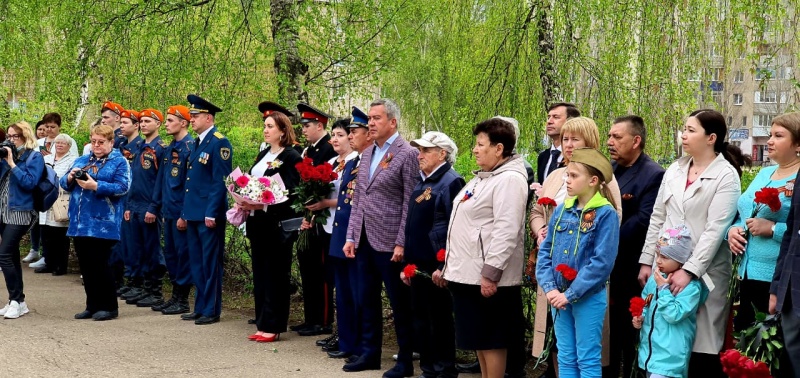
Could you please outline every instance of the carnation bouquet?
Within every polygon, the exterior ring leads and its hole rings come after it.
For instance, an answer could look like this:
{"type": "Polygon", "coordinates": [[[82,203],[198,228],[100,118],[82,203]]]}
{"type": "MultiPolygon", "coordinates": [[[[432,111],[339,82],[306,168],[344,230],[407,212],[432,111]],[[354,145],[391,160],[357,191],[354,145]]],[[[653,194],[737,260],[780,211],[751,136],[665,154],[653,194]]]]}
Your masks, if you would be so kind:
{"type": "Polygon", "coordinates": [[[241,169],[237,167],[225,180],[229,193],[234,200],[236,204],[225,214],[230,223],[236,226],[241,225],[244,221],[248,212],[239,206],[240,204],[261,205],[271,205],[281,203],[288,200],[288,191],[279,175],[277,174],[270,177],[263,177],[257,178],[247,174],[242,173],[241,169]]]}
{"type": "MultiPolygon", "coordinates": [[[[332,182],[338,178],[338,174],[334,170],[332,165],[326,162],[316,166],[313,165],[313,160],[309,158],[304,158],[301,162],[296,164],[296,168],[300,176],[301,180],[295,190],[296,198],[291,207],[296,211],[303,213],[306,220],[313,224],[324,224],[327,220],[329,213],[328,208],[315,211],[308,210],[306,206],[317,202],[328,197],[333,188],[332,182]]],[[[300,231],[297,244],[298,250],[306,250],[310,244],[310,229],[300,231]]]]}
{"type": "Polygon", "coordinates": [[[779,361],[781,353],[784,347],[780,325],[780,314],[768,315],[756,311],[756,321],[753,326],[741,332],[735,349],[730,349],[720,354],[720,359],[724,372],[731,378],[763,377],[772,377],[780,367],[779,361]]]}

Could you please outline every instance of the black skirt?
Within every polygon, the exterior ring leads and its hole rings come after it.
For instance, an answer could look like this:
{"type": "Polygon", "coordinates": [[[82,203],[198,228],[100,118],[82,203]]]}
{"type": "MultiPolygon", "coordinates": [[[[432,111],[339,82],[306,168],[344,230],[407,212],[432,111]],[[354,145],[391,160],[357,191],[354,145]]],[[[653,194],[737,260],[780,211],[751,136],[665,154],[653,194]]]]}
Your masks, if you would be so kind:
{"type": "Polygon", "coordinates": [[[515,342],[524,331],[524,325],[520,320],[524,318],[520,286],[498,287],[496,294],[488,298],[483,297],[479,285],[471,285],[452,282],[447,283],[452,295],[455,318],[456,342],[459,349],[468,350],[479,350],[506,349],[511,346],[516,346],[515,342]]]}

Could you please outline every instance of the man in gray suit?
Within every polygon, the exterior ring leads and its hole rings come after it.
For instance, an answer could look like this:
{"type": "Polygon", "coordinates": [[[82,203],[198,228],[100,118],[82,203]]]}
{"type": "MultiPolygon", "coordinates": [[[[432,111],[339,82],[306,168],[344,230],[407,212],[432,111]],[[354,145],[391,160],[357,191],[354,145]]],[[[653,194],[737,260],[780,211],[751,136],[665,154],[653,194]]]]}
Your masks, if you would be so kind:
{"type": "Polygon", "coordinates": [[[392,309],[399,348],[397,364],[383,374],[384,378],[399,378],[413,375],[412,354],[413,325],[411,316],[409,287],[400,280],[404,249],[406,216],[411,193],[419,180],[418,151],[402,138],[397,130],[400,113],[398,106],[392,100],[380,99],[370,104],[368,127],[375,144],[364,151],[361,160],[344,250],[346,257],[357,259],[358,283],[356,302],[361,312],[362,324],[362,355],[356,360],[343,366],[343,370],[349,372],[380,369],[382,337],[382,319],[381,282],[385,285],[392,309]]]}

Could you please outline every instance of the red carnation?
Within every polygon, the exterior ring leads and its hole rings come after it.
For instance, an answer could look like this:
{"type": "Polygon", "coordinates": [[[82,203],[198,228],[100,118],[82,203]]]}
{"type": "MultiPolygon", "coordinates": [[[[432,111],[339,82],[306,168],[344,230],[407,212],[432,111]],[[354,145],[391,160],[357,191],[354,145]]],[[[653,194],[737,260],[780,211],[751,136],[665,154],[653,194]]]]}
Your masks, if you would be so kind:
{"type": "Polygon", "coordinates": [[[444,262],[446,257],[446,253],[445,249],[440,249],[437,253],[436,257],[437,261],[442,262],[444,262]]]}
{"type": "Polygon", "coordinates": [[[417,271],[417,266],[414,264],[407,264],[403,270],[403,272],[406,278],[412,278],[416,275],[417,271]]]}
{"type": "Polygon", "coordinates": [[[781,202],[779,196],[779,192],[777,188],[764,187],[755,193],[755,201],[753,202],[760,204],[768,206],[772,212],[777,212],[781,207],[781,202]]]}
{"type": "Polygon", "coordinates": [[[642,316],[645,305],[645,300],[639,296],[631,298],[630,303],[629,311],[633,317],[637,317],[642,316]]]}
{"type": "Polygon", "coordinates": [[[560,264],[556,267],[556,271],[561,273],[563,277],[569,281],[573,281],[577,276],[577,271],[572,268],[566,264],[560,264]]]}
{"type": "Polygon", "coordinates": [[[541,197],[537,202],[537,204],[541,206],[545,206],[556,207],[557,205],[554,199],[547,197],[541,197]]]}
{"type": "Polygon", "coordinates": [[[245,175],[243,175],[238,178],[235,180],[237,186],[241,188],[247,186],[247,183],[248,185],[250,179],[245,175]]]}

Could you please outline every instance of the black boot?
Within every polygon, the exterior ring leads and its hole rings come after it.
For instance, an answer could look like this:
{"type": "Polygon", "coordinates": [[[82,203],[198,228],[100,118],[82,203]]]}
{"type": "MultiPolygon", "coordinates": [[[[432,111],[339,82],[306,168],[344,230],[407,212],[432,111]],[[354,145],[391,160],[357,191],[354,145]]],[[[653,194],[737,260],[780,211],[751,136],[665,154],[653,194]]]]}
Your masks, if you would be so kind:
{"type": "Polygon", "coordinates": [[[167,315],[174,315],[188,313],[190,312],[188,298],[190,291],[191,285],[179,285],[180,290],[175,292],[175,297],[176,301],[170,306],[161,310],[162,314],[167,315]]]}
{"type": "Polygon", "coordinates": [[[152,306],[151,309],[154,311],[160,311],[164,309],[169,307],[177,301],[177,296],[179,295],[181,288],[174,282],[172,282],[172,294],[169,300],[161,304],[152,306]]]}
{"type": "Polygon", "coordinates": [[[126,301],[131,298],[140,296],[143,292],[143,281],[140,277],[135,277],[129,280],[129,287],[132,288],[125,293],[121,295],[121,299],[125,299],[126,301]]]}
{"type": "Polygon", "coordinates": [[[151,307],[163,304],[164,303],[162,291],[163,285],[163,280],[157,280],[155,281],[150,281],[150,287],[149,294],[147,297],[140,300],[136,303],[137,307],[151,307]]]}
{"type": "Polygon", "coordinates": [[[130,278],[123,278],[124,282],[122,286],[117,290],[117,296],[120,297],[132,289],[132,279],[130,278]]]}
{"type": "Polygon", "coordinates": [[[136,305],[140,301],[150,296],[150,291],[153,285],[152,281],[148,280],[144,280],[143,284],[139,293],[139,295],[135,296],[128,296],[128,294],[125,295],[129,297],[126,299],[126,303],[132,305],[136,305]]]}

